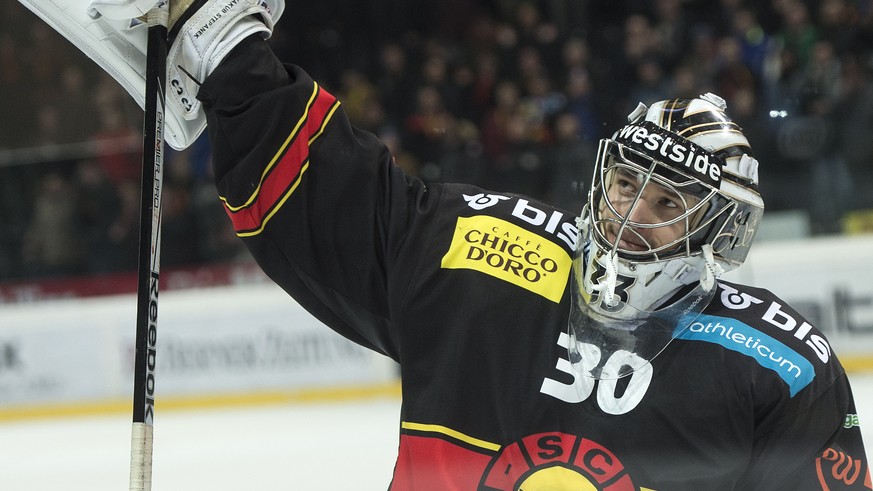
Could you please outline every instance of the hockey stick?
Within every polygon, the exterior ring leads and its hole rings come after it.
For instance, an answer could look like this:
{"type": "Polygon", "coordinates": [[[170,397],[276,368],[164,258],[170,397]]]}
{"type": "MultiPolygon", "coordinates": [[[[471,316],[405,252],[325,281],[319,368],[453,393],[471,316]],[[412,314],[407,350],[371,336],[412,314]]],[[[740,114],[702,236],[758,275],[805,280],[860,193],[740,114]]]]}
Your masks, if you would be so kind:
{"type": "Polygon", "coordinates": [[[165,95],[167,44],[168,0],[162,0],[147,14],[148,34],[146,61],[146,79],[144,115],[138,276],[137,308],[134,376],[133,417],[129,487],[130,491],[147,491],[151,490],[153,446],[153,432],[157,320],[161,230],[161,194],[163,182],[165,95]]]}

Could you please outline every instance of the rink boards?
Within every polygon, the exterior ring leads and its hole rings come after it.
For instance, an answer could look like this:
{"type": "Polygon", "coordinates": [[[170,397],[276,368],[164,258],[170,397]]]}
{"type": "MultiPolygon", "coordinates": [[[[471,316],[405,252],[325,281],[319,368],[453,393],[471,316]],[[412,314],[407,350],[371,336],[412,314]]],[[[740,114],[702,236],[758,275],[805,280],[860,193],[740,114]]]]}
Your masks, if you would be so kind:
{"type": "MultiPolygon", "coordinates": [[[[164,292],[159,299],[156,369],[156,410],[177,406],[205,406],[308,399],[342,398],[370,393],[397,392],[396,365],[390,360],[346,340],[316,321],[279,288],[268,284],[164,292]]],[[[132,294],[118,296],[5,305],[0,308],[0,420],[56,413],[126,410],[130,408],[133,374],[135,319],[135,298],[132,294]]]]}
{"type": "MultiPolygon", "coordinates": [[[[273,284],[263,283],[246,285],[161,292],[158,319],[156,383],[156,411],[176,407],[219,406],[314,399],[353,398],[371,394],[399,394],[397,367],[391,360],[353,344],[324,327],[273,284]]],[[[135,295],[121,295],[0,305],[0,420],[62,414],[130,410],[133,372],[135,317],[135,295]]],[[[826,333],[836,353],[850,372],[873,370],[873,236],[757,244],[742,269],[725,275],[727,279],[771,289],[826,333]]]]}

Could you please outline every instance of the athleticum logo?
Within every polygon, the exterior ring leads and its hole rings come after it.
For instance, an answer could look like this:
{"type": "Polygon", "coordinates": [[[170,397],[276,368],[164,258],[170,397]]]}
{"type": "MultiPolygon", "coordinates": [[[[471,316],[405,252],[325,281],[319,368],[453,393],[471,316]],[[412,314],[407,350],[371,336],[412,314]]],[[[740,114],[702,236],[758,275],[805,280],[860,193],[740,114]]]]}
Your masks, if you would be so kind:
{"type": "Polygon", "coordinates": [[[813,366],[808,360],[781,342],[735,319],[701,315],[687,328],[675,337],[679,339],[708,342],[720,345],[728,349],[752,358],[760,365],[776,373],[788,386],[791,397],[811,383],[815,375],[813,366]]]}
{"type": "Polygon", "coordinates": [[[523,288],[558,303],[563,295],[571,267],[571,258],[565,250],[556,244],[509,222],[489,216],[459,217],[449,251],[442,259],[441,266],[446,269],[469,269],[481,272],[523,288]]]}

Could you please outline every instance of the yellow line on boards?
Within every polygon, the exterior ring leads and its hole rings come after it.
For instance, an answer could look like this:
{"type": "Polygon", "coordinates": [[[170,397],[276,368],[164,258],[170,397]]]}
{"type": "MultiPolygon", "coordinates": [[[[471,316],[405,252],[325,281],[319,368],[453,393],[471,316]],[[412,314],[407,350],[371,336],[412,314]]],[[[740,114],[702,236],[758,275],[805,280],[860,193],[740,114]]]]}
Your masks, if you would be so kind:
{"type": "MultiPolygon", "coordinates": [[[[223,394],[216,394],[188,397],[171,397],[161,398],[159,392],[155,404],[155,412],[181,410],[257,406],[291,403],[345,402],[380,397],[400,398],[400,382],[382,384],[306,389],[295,391],[281,391],[223,394]]],[[[115,399],[110,400],[48,405],[26,405],[7,407],[0,407],[0,422],[79,416],[90,416],[122,413],[131,411],[131,399],[115,399]]]]}
{"type": "Polygon", "coordinates": [[[865,355],[839,355],[838,357],[845,370],[850,374],[869,372],[873,371],[873,356],[865,355]]]}

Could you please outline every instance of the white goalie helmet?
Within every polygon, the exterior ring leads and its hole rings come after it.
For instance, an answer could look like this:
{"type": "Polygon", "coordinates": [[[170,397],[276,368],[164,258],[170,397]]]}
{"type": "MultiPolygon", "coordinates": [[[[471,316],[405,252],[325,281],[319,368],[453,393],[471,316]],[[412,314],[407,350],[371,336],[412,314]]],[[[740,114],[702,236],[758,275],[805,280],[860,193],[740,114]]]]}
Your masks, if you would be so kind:
{"type": "Polygon", "coordinates": [[[581,236],[574,264],[573,296],[569,330],[571,363],[583,374],[601,379],[618,378],[644,367],[695,319],[714,296],[716,277],[744,262],[765,208],[758,190],[758,164],[740,127],[727,116],[725,100],[709,92],[697,98],[659,101],[648,107],[641,104],[628,117],[629,123],[609,138],[601,140],[589,198],[578,221],[581,236]]]}

